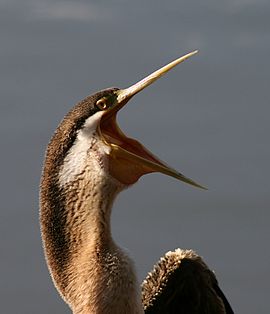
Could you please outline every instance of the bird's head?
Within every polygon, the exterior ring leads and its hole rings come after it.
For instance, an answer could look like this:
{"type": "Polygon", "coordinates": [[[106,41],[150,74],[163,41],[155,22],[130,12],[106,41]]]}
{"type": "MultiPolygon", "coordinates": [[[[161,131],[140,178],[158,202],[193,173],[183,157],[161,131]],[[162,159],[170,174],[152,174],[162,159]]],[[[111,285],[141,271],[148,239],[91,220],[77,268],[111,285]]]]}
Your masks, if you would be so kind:
{"type": "Polygon", "coordinates": [[[55,135],[62,136],[66,144],[61,145],[60,149],[65,150],[64,156],[71,155],[64,161],[69,163],[69,172],[61,175],[64,177],[81,172],[80,165],[87,156],[87,152],[96,145],[95,154],[100,159],[99,164],[102,166],[106,160],[106,173],[125,185],[129,185],[135,183],[142,175],[154,172],[159,172],[173,177],[191,185],[202,188],[203,187],[170,167],[163,162],[148,150],[138,141],[128,137],[122,132],[117,123],[116,118],[118,111],[127,104],[130,99],[136,94],[151,84],[178,64],[182,62],[197,52],[196,50],[166,65],[130,87],[125,89],[112,88],[101,91],[88,97],[73,108],[60,125],[55,135]]]}

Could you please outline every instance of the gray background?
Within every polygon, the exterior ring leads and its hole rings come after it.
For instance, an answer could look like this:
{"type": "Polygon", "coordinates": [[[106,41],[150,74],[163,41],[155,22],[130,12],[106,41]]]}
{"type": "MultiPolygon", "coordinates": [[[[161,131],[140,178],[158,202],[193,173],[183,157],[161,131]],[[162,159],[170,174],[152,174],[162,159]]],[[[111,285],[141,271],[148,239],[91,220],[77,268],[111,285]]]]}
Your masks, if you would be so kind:
{"type": "Polygon", "coordinates": [[[112,219],[114,237],[120,244],[128,249],[136,262],[139,278],[143,278],[157,260],[168,250],[178,247],[195,249],[216,272],[221,286],[237,313],[270,313],[269,292],[269,266],[270,262],[269,243],[269,159],[270,155],[269,140],[269,110],[270,2],[266,0],[189,1],[99,1],[1,0],[0,5],[0,69],[1,189],[0,234],[0,292],[1,314],[69,313],[68,308],[60,298],[52,284],[43,258],[38,223],[38,186],[45,147],[54,129],[71,106],[92,92],[110,86],[127,87],[160,66],[189,51],[199,49],[200,53],[174,70],[164,78],[134,98],[119,116],[119,124],[126,133],[138,139],[162,159],[192,178],[208,186],[209,192],[202,191],[160,174],[146,175],[138,184],[121,194],[115,205],[112,219]]]}

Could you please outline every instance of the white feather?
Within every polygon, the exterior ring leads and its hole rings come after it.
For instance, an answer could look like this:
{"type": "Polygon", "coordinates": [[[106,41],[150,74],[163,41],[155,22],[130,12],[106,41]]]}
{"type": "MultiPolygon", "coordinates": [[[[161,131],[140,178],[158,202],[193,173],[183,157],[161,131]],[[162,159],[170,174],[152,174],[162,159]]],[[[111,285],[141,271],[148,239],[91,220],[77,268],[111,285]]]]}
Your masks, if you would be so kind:
{"type": "MultiPolygon", "coordinates": [[[[91,149],[92,145],[96,145],[98,149],[98,153],[101,155],[108,155],[110,151],[110,147],[103,142],[102,141],[97,131],[97,127],[104,112],[100,111],[89,117],[85,122],[82,128],[77,132],[77,137],[64,160],[64,161],[59,173],[59,182],[62,187],[71,182],[75,180],[78,175],[82,173],[85,168],[87,161],[87,159],[91,158],[91,154],[95,154],[91,149]]],[[[99,163],[97,158],[92,158],[91,166],[94,167],[96,172],[101,174],[104,170],[99,163]]]]}

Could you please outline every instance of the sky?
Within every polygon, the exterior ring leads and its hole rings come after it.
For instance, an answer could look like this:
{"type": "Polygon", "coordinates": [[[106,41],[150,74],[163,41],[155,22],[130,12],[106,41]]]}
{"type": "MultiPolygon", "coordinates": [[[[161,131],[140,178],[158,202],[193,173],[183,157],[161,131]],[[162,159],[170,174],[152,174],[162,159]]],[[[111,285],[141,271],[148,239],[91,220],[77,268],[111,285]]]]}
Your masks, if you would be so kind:
{"type": "Polygon", "coordinates": [[[208,191],[199,190],[160,174],[147,175],[131,188],[120,195],[114,206],[112,220],[113,236],[120,245],[127,248],[135,262],[139,279],[142,280],[155,263],[165,252],[179,247],[195,249],[215,272],[220,284],[236,313],[270,313],[269,295],[270,263],[269,240],[270,201],[269,170],[270,148],[269,142],[270,124],[269,88],[270,74],[269,58],[270,52],[270,2],[266,0],[190,1],[141,1],[100,1],[0,0],[0,69],[1,191],[0,230],[0,290],[1,312],[6,314],[57,313],[71,313],[59,296],[52,283],[43,257],[38,218],[38,199],[39,183],[45,148],[54,130],[65,114],[75,103],[94,92],[107,87],[127,87],[164,64],[190,51],[198,49],[199,53],[135,97],[119,115],[119,124],[126,134],[138,139],[156,155],[189,177],[208,187],[208,191]]]}

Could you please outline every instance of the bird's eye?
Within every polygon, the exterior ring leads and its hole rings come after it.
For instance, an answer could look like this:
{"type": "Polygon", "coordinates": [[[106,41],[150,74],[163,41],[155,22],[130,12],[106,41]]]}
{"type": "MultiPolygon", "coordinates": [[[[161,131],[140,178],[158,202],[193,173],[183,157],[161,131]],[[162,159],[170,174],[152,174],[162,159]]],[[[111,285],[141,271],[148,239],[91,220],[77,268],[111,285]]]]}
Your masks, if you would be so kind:
{"type": "Polygon", "coordinates": [[[100,99],[96,102],[96,106],[101,110],[104,110],[108,108],[108,100],[106,98],[102,98],[100,99]]]}

